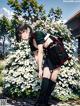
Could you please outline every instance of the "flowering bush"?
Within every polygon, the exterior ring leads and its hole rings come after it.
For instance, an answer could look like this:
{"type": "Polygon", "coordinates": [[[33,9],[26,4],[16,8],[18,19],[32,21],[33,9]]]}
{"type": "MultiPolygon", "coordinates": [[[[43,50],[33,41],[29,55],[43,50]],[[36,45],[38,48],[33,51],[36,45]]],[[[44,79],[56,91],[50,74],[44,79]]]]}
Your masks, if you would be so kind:
{"type": "Polygon", "coordinates": [[[49,34],[54,36],[63,38],[64,41],[68,41],[68,43],[71,39],[71,34],[69,30],[65,24],[61,21],[58,21],[50,22],[50,20],[42,21],[44,20],[39,20],[31,26],[34,28],[32,29],[37,30],[42,30],[48,33],[51,33],[49,34]]]}
{"type": "MultiPolygon", "coordinates": [[[[10,94],[19,96],[23,94],[25,94],[29,96],[31,94],[35,95],[36,92],[39,91],[40,87],[40,84],[41,80],[39,80],[37,72],[36,73],[37,68],[37,64],[35,62],[34,58],[31,54],[30,48],[28,43],[29,43],[28,41],[24,41],[20,43],[17,43],[14,49],[14,52],[10,53],[7,58],[7,63],[5,69],[3,70],[4,76],[4,92],[10,94]]],[[[66,25],[65,25],[61,22],[57,21],[59,22],[50,23],[50,21],[46,21],[44,22],[40,20],[33,24],[32,26],[34,30],[42,30],[46,32],[51,34],[53,36],[58,36],[63,38],[63,41],[66,49],[69,54],[70,57],[72,58],[70,62],[67,61],[61,68],[61,70],[57,80],[57,85],[55,91],[51,94],[54,96],[62,100],[67,100],[73,98],[78,98],[80,95],[80,68],[77,62],[78,61],[76,57],[75,59],[74,52],[74,51],[72,47],[73,43],[73,38],[71,38],[71,34],[69,30],[68,30],[66,25]]]]}
{"type": "Polygon", "coordinates": [[[78,66],[77,65],[78,63],[75,64],[72,59],[71,62],[72,66],[71,64],[69,68],[69,66],[65,67],[67,66],[62,66],[61,71],[61,72],[58,77],[58,80],[57,85],[54,92],[53,91],[53,95],[56,95],[54,96],[62,100],[75,99],[80,97],[80,71],[78,66]]]}
{"type": "Polygon", "coordinates": [[[29,95],[30,93],[34,93],[34,92],[38,91],[38,89],[40,85],[40,80],[38,79],[38,75],[36,69],[37,71],[36,61],[35,63],[34,59],[31,54],[30,48],[28,43],[30,42],[27,41],[22,41],[21,43],[17,43],[15,49],[14,47],[15,51],[9,54],[7,58],[7,63],[5,69],[3,70],[4,76],[4,93],[9,93],[13,95],[21,96],[23,92],[24,93],[26,91],[27,91],[26,94],[29,95]]]}

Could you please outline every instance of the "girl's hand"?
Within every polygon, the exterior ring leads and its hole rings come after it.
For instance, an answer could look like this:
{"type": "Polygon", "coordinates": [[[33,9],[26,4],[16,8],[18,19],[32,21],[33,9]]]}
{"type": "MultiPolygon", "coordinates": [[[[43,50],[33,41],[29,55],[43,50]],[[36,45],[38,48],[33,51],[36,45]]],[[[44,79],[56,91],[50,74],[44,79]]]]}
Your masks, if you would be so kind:
{"type": "Polygon", "coordinates": [[[43,72],[43,70],[39,70],[39,75],[38,73],[39,78],[42,78],[43,72]]]}

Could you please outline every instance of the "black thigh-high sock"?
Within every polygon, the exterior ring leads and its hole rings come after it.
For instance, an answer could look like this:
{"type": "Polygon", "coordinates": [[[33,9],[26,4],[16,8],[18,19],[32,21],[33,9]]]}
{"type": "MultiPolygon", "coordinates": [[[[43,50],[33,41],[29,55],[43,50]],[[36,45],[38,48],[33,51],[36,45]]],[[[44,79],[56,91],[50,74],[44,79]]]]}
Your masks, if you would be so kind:
{"type": "Polygon", "coordinates": [[[51,81],[53,80],[49,79],[49,84],[46,95],[46,104],[48,104],[48,101],[50,96],[56,85],[56,81],[51,81]]]}
{"type": "MultiPolygon", "coordinates": [[[[43,77],[41,85],[40,93],[38,98],[36,104],[38,103],[39,104],[47,104],[45,102],[45,98],[49,84],[49,79],[44,77],[43,77]]],[[[36,105],[35,104],[35,106],[36,106],[36,105]]]]}

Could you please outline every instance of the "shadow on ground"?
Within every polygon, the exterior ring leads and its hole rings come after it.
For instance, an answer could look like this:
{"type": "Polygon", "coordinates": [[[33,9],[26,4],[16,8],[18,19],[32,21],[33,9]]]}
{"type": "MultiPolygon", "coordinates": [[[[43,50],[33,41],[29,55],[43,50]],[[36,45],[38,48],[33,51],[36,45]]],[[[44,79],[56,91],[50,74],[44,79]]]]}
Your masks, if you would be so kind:
{"type": "MultiPolygon", "coordinates": [[[[8,106],[34,106],[35,102],[36,102],[37,98],[32,99],[26,98],[20,98],[14,99],[7,97],[6,97],[2,95],[0,95],[0,100],[4,99],[3,100],[8,102],[6,103],[4,103],[8,106]]],[[[56,105],[57,106],[57,102],[58,104],[59,100],[54,100],[50,99],[49,103],[54,105],[51,106],[55,106],[56,105]]]]}
{"type": "MultiPolygon", "coordinates": [[[[0,98],[0,104],[3,99],[2,105],[1,103],[0,106],[34,106],[35,102],[36,102],[37,98],[28,98],[26,97],[22,98],[18,98],[14,99],[3,95],[1,93],[0,98]]],[[[49,103],[51,106],[80,106],[80,99],[75,100],[71,100],[64,102],[61,101],[56,99],[57,98],[50,98],[49,103]]]]}

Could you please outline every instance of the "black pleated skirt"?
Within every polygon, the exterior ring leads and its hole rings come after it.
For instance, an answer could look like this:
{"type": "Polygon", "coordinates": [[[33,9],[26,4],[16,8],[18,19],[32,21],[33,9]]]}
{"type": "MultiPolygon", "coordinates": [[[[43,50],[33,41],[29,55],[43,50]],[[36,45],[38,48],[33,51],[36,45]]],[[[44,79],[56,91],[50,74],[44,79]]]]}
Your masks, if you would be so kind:
{"type": "Polygon", "coordinates": [[[51,46],[51,47],[48,48],[45,53],[46,55],[44,59],[43,69],[45,67],[49,67],[49,70],[53,70],[57,68],[62,66],[67,59],[68,61],[69,56],[68,58],[68,54],[63,51],[60,52],[62,53],[58,53],[57,49],[55,49],[57,48],[53,46],[52,47],[53,43],[51,46]]]}

